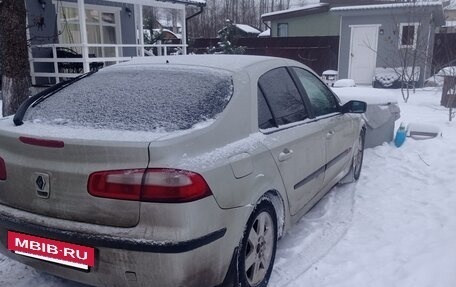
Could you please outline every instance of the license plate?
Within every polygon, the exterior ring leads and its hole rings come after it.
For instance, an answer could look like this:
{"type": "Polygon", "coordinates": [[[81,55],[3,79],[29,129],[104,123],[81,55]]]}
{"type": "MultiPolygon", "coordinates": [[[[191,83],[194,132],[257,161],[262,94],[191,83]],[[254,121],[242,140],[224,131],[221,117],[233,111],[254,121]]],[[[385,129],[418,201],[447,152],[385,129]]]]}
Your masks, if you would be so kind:
{"type": "Polygon", "coordinates": [[[95,252],[93,248],[74,244],[25,234],[12,231],[8,231],[8,249],[17,254],[63,265],[86,270],[94,266],[95,260],[95,252]]]}

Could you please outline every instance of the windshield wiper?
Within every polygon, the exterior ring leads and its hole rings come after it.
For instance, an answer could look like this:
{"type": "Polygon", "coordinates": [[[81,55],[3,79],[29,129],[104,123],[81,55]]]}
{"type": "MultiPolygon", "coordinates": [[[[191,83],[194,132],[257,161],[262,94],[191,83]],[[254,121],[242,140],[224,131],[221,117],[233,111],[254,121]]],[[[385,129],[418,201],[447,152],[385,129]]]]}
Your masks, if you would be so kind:
{"type": "Polygon", "coordinates": [[[87,73],[66,81],[61,82],[33,96],[29,98],[21,104],[14,116],[13,121],[16,126],[19,126],[23,124],[23,118],[27,110],[30,106],[34,107],[46,99],[50,97],[59,91],[68,86],[80,80],[93,74],[99,70],[94,70],[87,73]]]}

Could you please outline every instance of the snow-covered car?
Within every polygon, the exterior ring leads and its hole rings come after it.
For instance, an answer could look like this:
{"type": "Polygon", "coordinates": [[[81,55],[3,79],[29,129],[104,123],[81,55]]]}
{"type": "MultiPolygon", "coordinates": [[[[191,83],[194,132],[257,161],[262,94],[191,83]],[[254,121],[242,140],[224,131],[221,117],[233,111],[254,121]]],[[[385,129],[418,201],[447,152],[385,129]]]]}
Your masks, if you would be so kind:
{"type": "Polygon", "coordinates": [[[266,57],[209,55],[205,56],[176,56],[143,58],[105,68],[69,82],[61,83],[31,98],[23,104],[14,117],[0,118],[0,252],[14,259],[51,274],[96,286],[218,286],[235,281],[242,286],[266,286],[272,270],[278,238],[338,182],[359,179],[362,164],[365,126],[359,114],[366,110],[365,102],[351,101],[342,106],[338,99],[316,75],[302,64],[291,60],[266,57]]]}

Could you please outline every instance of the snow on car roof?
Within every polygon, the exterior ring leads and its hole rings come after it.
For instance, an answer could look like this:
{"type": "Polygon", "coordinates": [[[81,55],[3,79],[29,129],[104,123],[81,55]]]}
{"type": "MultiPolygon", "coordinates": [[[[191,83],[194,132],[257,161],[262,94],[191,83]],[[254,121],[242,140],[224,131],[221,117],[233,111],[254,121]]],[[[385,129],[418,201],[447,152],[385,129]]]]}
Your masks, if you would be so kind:
{"type": "Polygon", "coordinates": [[[258,56],[234,55],[190,55],[184,56],[181,55],[177,56],[168,56],[146,57],[140,57],[134,58],[130,61],[109,67],[103,69],[114,69],[117,67],[133,66],[137,65],[154,64],[184,65],[205,67],[212,68],[234,72],[238,72],[252,65],[264,62],[273,61],[279,62],[282,61],[286,61],[286,59],[278,58],[274,57],[258,56]]]}

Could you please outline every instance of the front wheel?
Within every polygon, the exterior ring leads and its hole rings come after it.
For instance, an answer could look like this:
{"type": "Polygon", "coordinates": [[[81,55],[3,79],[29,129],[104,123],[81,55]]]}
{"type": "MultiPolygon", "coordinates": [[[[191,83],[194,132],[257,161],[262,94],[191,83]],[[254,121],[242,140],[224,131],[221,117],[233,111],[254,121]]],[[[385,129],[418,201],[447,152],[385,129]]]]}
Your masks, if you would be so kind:
{"type": "Polygon", "coordinates": [[[256,206],[247,223],[241,244],[238,260],[241,287],[263,287],[267,286],[272,270],[275,257],[277,242],[277,217],[273,206],[270,202],[264,201],[256,206]]]}
{"type": "Polygon", "coordinates": [[[365,130],[363,129],[360,134],[358,141],[358,143],[357,150],[355,150],[353,160],[353,177],[356,182],[359,179],[361,172],[363,160],[364,150],[365,134],[365,130]]]}

